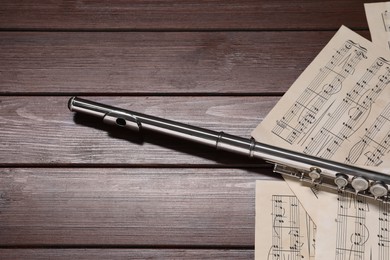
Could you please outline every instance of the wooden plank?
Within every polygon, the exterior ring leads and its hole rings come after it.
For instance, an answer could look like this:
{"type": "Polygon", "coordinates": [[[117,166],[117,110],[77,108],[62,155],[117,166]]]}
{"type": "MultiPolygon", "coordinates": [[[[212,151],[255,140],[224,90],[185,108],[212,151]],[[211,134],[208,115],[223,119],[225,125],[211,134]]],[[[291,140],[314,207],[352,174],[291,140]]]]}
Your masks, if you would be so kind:
{"type": "MultiPolygon", "coordinates": [[[[0,32],[0,94],[93,94],[136,94],[155,95],[159,93],[175,93],[186,94],[197,93],[226,94],[276,94],[284,93],[330,39],[335,32],[165,32],[90,33],[54,32],[49,33],[33,32],[0,32]]],[[[363,35],[369,36],[366,30],[363,35]]]]}
{"type": "Polygon", "coordinates": [[[147,259],[168,259],[172,260],[179,259],[192,259],[196,260],[201,259],[209,259],[213,260],[218,259],[224,259],[245,260],[254,258],[254,250],[249,250],[207,249],[202,249],[196,250],[192,249],[0,249],[0,258],[5,259],[29,259],[33,260],[38,259],[47,259],[66,260],[71,259],[86,260],[111,259],[109,260],[124,259],[142,260],[147,259]]]}
{"type": "Polygon", "coordinates": [[[250,29],[259,30],[268,29],[310,30],[321,29],[334,30],[343,24],[349,27],[358,28],[367,28],[363,3],[368,2],[375,2],[366,0],[310,1],[297,0],[293,1],[276,0],[271,2],[266,0],[218,1],[210,0],[194,1],[196,0],[184,1],[173,0],[165,1],[148,1],[144,0],[130,1],[113,0],[109,2],[100,0],[90,1],[58,1],[46,0],[37,2],[23,1],[3,0],[0,6],[0,29],[21,29],[25,30],[34,29],[44,30],[49,29],[95,30],[107,30],[111,29],[124,30],[197,30],[209,29],[214,30],[233,30],[250,29]]]}
{"type": "MultiPolygon", "coordinates": [[[[76,116],[68,110],[67,105],[69,97],[4,97],[0,98],[0,164],[4,166],[23,165],[73,165],[77,164],[104,165],[208,165],[224,164],[232,166],[239,165],[257,164],[262,163],[234,155],[230,156],[207,147],[186,142],[160,135],[146,134],[142,140],[142,135],[123,129],[108,127],[99,120],[89,117],[76,116]]],[[[251,132],[276,103],[278,98],[270,97],[150,97],[92,97],[91,100],[173,120],[214,130],[221,131],[249,138],[251,132]]]]}
{"type": "Polygon", "coordinates": [[[254,241],[255,181],[275,176],[270,169],[208,169],[130,168],[0,168],[0,246],[20,246],[24,247],[47,246],[103,246],[107,245],[126,246],[170,246],[183,247],[187,246],[200,247],[205,246],[210,247],[253,247],[254,241]]]}

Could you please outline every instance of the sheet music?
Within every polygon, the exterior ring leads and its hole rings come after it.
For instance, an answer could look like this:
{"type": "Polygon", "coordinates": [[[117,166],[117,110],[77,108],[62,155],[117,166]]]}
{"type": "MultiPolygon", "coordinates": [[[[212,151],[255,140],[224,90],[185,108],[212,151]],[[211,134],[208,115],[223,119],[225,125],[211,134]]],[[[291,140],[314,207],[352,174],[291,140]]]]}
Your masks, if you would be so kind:
{"type": "Polygon", "coordinates": [[[315,237],[316,229],[315,225],[287,184],[282,181],[256,181],[256,227],[255,250],[255,259],[263,260],[300,259],[309,259],[314,260],[315,252],[315,237]]]}
{"type": "MultiPolygon", "coordinates": [[[[302,74],[258,127],[252,132],[252,136],[258,141],[305,153],[338,161],[368,167],[375,167],[376,170],[389,173],[390,103],[390,56],[385,52],[381,52],[370,42],[343,26],[302,74]]],[[[376,201],[367,201],[329,192],[317,187],[302,187],[303,183],[284,178],[307,212],[317,225],[316,259],[335,259],[339,260],[348,259],[389,259],[388,207],[376,201]]]]}
{"type": "Polygon", "coordinates": [[[294,181],[288,181],[288,184],[300,200],[303,207],[307,207],[307,212],[317,224],[316,243],[316,260],[327,260],[331,259],[340,260],[361,260],[365,259],[390,260],[390,205],[374,200],[348,194],[342,193],[337,194],[323,188],[318,189],[307,187],[302,188],[301,183],[294,181]]]}
{"type": "Polygon", "coordinates": [[[296,81],[260,125],[252,132],[252,136],[258,141],[268,143],[312,155],[338,161],[344,163],[352,163],[356,165],[389,167],[390,155],[390,57],[387,53],[380,53],[372,43],[345,27],[341,27],[334,37],[296,81]]]}
{"type": "Polygon", "coordinates": [[[372,42],[378,46],[384,47],[382,48],[390,51],[390,2],[381,2],[379,3],[368,3],[364,5],[367,19],[371,36],[372,42]]]}

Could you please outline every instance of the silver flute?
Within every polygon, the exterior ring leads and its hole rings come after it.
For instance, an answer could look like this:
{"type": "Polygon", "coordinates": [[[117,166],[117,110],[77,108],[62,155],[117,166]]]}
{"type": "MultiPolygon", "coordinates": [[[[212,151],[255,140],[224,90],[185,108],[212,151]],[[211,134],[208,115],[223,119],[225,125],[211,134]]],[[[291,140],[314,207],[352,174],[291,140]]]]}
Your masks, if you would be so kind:
{"type": "Polygon", "coordinates": [[[218,150],[222,150],[248,156],[251,158],[258,158],[274,165],[274,172],[289,176],[317,187],[323,186],[329,188],[342,192],[357,194],[386,202],[390,202],[389,188],[390,182],[390,175],[361,168],[292,151],[263,143],[256,142],[253,138],[249,139],[181,123],[136,112],[123,109],[76,97],[71,97],[68,103],[68,107],[71,111],[85,114],[101,118],[104,123],[140,132],[143,130],[147,130],[169,135],[175,137],[192,141],[213,147],[218,150]]]}

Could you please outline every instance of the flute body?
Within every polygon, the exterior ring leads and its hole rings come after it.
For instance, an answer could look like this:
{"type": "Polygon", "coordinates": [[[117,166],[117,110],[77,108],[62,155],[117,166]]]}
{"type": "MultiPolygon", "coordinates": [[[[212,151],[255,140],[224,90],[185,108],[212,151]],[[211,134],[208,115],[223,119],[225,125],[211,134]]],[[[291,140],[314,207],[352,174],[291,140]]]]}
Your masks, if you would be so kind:
{"type": "Polygon", "coordinates": [[[72,97],[68,103],[68,107],[71,111],[85,114],[101,118],[102,122],[113,125],[140,132],[147,130],[169,135],[182,139],[188,140],[214,147],[218,150],[222,150],[248,156],[252,158],[257,158],[273,164],[275,172],[295,178],[315,186],[322,186],[334,189],[343,192],[357,194],[386,202],[390,201],[389,189],[390,185],[390,176],[384,173],[369,170],[288,150],[274,146],[257,142],[253,139],[248,139],[181,123],[140,113],[111,106],[76,97],[72,97]]]}

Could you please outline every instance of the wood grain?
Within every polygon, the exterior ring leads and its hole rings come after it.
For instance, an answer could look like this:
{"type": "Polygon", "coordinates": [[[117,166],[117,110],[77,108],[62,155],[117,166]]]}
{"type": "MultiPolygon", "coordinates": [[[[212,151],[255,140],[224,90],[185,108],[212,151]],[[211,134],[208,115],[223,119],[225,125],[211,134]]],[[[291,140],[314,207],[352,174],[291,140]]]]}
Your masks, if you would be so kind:
{"type": "Polygon", "coordinates": [[[196,247],[205,246],[210,248],[223,246],[244,247],[252,247],[254,243],[254,216],[255,180],[268,179],[272,176],[270,169],[216,169],[122,168],[1,168],[0,173],[0,245],[5,246],[19,245],[24,247],[45,246],[94,246],[111,245],[132,247],[151,245],[157,246],[196,247]]]}
{"type": "Polygon", "coordinates": [[[71,114],[66,107],[70,95],[83,95],[100,102],[245,137],[259,124],[283,94],[331,38],[342,24],[369,38],[363,3],[376,1],[350,0],[308,1],[262,0],[225,1],[217,0],[156,1],[142,0],[126,1],[70,0],[15,1],[2,0],[0,8],[0,259],[254,259],[255,209],[255,180],[280,180],[265,163],[217,152],[210,148],[157,135],[145,133],[144,137],[102,125],[101,121],[71,114]]]}
{"type": "Polygon", "coordinates": [[[236,1],[232,0],[224,1],[220,0],[184,1],[173,0],[163,1],[148,1],[144,0],[128,1],[114,0],[109,2],[105,1],[53,1],[47,0],[35,2],[25,1],[3,0],[0,6],[0,28],[11,30],[21,29],[26,30],[32,29],[47,30],[69,29],[76,30],[199,30],[279,30],[283,29],[294,30],[335,30],[342,24],[354,28],[367,28],[363,4],[375,1],[361,0],[304,1],[300,0],[289,1],[279,0],[271,2],[267,0],[248,0],[236,1]]]}
{"type": "MultiPolygon", "coordinates": [[[[177,94],[250,94],[261,95],[280,94],[285,92],[331,38],[335,32],[315,32],[141,32],[123,32],[119,33],[91,32],[78,33],[70,32],[0,32],[0,94],[65,94],[138,95],[177,94]]],[[[364,30],[363,35],[368,37],[368,32],[364,30]]]]}
{"type": "Polygon", "coordinates": [[[220,249],[210,250],[204,249],[200,250],[180,249],[0,249],[0,258],[5,259],[29,259],[33,260],[40,259],[52,259],[61,260],[76,259],[80,260],[91,259],[97,260],[102,259],[106,260],[127,259],[139,260],[150,259],[166,259],[173,260],[192,259],[196,260],[201,259],[208,259],[212,260],[219,259],[223,259],[246,260],[254,258],[254,250],[236,249],[220,249]]]}
{"type": "MultiPolygon", "coordinates": [[[[233,155],[228,157],[225,153],[216,152],[214,148],[210,148],[188,142],[183,142],[165,136],[148,133],[141,135],[127,130],[107,127],[99,120],[89,117],[76,116],[68,110],[67,105],[68,97],[0,97],[0,165],[76,165],[81,164],[104,165],[188,165],[236,165],[256,164],[262,163],[233,155]]],[[[221,131],[249,138],[251,132],[280,98],[265,97],[146,97],[90,97],[91,100],[139,112],[157,116],[217,131],[221,131]]]]}

